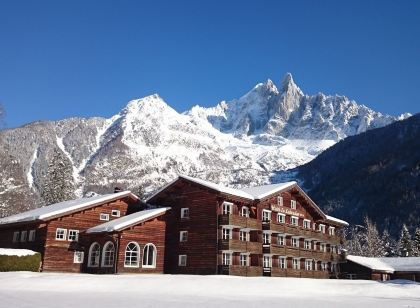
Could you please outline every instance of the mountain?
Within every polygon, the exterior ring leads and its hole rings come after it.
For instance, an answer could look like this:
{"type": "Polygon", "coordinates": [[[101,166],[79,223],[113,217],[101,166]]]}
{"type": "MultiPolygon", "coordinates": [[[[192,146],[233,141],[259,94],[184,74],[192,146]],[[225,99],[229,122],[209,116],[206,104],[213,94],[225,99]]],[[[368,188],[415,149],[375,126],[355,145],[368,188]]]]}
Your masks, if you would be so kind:
{"type": "Polygon", "coordinates": [[[420,114],[416,114],[410,118],[342,140],[322,153],[316,159],[291,171],[293,177],[298,177],[313,199],[328,213],[344,219],[352,223],[361,223],[365,214],[375,222],[380,230],[388,229],[395,236],[399,236],[403,222],[412,228],[420,226],[420,114]]]}
{"type": "Polygon", "coordinates": [[[233,186],[265,184],[276,181],[276,172],[298,166],[310,161],[320,153],[343,138],[360,133],[372,128],[384,126],[407,116],[403,115],[398,118],[376,112],[343,96],[307,95],[295,84],[291,75],[287,74],[278,89],[271,80],[257,85],[242,97],[228,102],[224,101],[211,108],[196,106],[183,113],[178,113],[156,94],[129,102],[125,108],[111,118],[73,118],[56,121],[35,122],[18,128],[0,131],[0,217],[41,205],[45,202],[40,198],[46,179],[48,166],[54,152],[60,152],[63,165],[71,166],[71,177],[76,196],[108,192],[115,186],[131,189],[137,193],[146,195],[175,177],[178,172],[233,186]]]}

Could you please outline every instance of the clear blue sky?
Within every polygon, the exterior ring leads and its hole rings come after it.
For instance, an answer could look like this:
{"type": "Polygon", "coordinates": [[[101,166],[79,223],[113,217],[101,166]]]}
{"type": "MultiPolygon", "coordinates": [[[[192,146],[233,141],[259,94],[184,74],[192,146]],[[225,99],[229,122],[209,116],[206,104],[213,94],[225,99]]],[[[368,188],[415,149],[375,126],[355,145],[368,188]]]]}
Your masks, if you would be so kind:
{"type": "Polygon", "coordinates": [[[269,78],[278,84],[286,72],[291,72],[296,82],[305,93],[343,94],[378,111],[394,115],[406,112],[419,113],[420,63],[420,1],[238,1],[55,1],[13,1],[1,0],[0,5],[0,103],[5,106],[7,127],[15,127],[31,121],[60,119],[71,116],[110,116],[118,112],[131,99],[158,93],[176,110],[183,111],[196,104],[211,106],[224,99],[228,100],[241,96],[256,84],[269,78]]]}

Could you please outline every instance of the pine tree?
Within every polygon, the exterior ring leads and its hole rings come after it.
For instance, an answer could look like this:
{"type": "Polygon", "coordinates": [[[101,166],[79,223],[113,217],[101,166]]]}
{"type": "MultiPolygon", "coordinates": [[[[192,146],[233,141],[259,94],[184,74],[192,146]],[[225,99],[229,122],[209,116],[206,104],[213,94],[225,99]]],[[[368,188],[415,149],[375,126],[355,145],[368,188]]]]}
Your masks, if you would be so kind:
{"type": "Polygon", "coordinates": [[[414,237],[412,244],[413,256],[420,257],[420,228],[416,228],[415,234],[414,237]]]}
{"type": "Polygon", "coordinates": [[[74,199],[74,188],[72,172],[72,167],[70,163],[59,149],[55,148],[54,151],[53,156],[48,166],[46,177],[41,191],[41,195],[43,199],[47,205],[60,202],[69,200],[74,199]]]}
{"type": "Polygon", "coordinates": [[[377,229],[375,224],[367,217],[365,217],[365,229],[362,235],[362,245],[361,243],[362,251],[362,255],[368,257],[381,257],[385,256],[384,243],[383,245],[382,239],[377,229]]]}
{"type": "Polygon", "coordinates": [[[397,244],[394,238],[391,237],[388,231],[389,230],[384,230],[382,238],[382,242],[384,246],[383,248],[385,253],[384,256],[387,257],[393,257],[397,256],[397,244]]]}
{"type": "Polygon", "coordinates": [[[348,254],[353,255],[362,255],[362,249],[361,240],[363,235],[363,231],[364,227],[363,226],[355,225],[350,228],[347,233],[348,233],[348,239],[346,242],[346,247],[348,251],[348,254]]]}
{"type": "Polygon", "coordinates": [[[400,238],[398,244],[398,246],[399,256],[404,257],[408,257],[412,256],[412,249],[411,236],[405,224],[404,224],[402,229],[400,238]]]}

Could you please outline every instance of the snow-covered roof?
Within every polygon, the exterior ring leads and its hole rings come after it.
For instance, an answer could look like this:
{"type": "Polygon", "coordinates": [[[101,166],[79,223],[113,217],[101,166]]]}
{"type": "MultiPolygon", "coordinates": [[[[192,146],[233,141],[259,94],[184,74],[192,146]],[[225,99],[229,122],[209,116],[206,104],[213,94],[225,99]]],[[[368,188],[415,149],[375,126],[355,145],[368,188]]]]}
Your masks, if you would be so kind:
{"type": "Polygon", "coordinates": [[[346,259],[356,263],[371,269],[374,270],[390,272],[392,273],[396,271],[410,271],[420,272],[420,257],[402,257],[376,258],[348,255],[346,259]]]}
{"type": "Polygon", "coordinates": [[[89,198],[82,198],[74,200],[66,201],[35,209],[0,219],[0,225],[5,224],[9,224],[21,222],[26,222],[39,220],[44,221],[51,218],[57,217],[73,212],[85,209],[102,203],[107,202],[121,198],[126,197],[130,197],[135,200],[138,200],[138,197],[129,191],[124,191],[122,192],[109,194],[96,196],[89,198]]]}
{"type": "Polygon", "coordinates": [[[86,233],[95,233],[110,232],[119,231],[124,229],[130,226],[146,221],[150,219],[158,216],[164,213],[171,208],[166,207],[165,208],[161,208],[145,210],[128,215],[96,226],[91,228],[86,231],[86,233]]]}
{"type": "Polygon", "coordinates": [[[348,222],[345,221],[328,215],[326,215],[326,219],[331,222],[337,223],[343,225],[347,226],[349,225],[348,222]]]}
{"type": "Polygon", "coordinates": [[[243,188],[241,190],[251,195],[256,199],[261,199],[277,192],[288,188],[294,186],[292,185],[298,184],[294,181],[289,182],[259,186],[258,186],[243,188]]]}
{"type": "Polygon", "coordinates": [[[31,250],[25,249],[18,249],[4,248],[0,248],[0,255],[13,256],[27,256],[36,254],[37,252],[31,250]]]}

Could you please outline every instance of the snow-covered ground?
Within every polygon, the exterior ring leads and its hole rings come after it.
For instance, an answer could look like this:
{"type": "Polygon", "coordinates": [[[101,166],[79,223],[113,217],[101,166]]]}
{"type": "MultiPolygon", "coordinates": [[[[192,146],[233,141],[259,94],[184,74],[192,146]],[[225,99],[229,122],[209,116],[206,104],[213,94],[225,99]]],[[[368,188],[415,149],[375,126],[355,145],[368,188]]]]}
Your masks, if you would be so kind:
{"type": "Polygon", "coordinates": [[[102,275],[14,272],[0,273],[0,307],[55,307],[172,307],[291,307],[295,308],[336,307],[420,307],[420,284],[408,281],[374,282],[375,281],[325,280],[286,278],[270,278],[266,277],[248,278],[221,276],[155,275],[102,275]]]}

